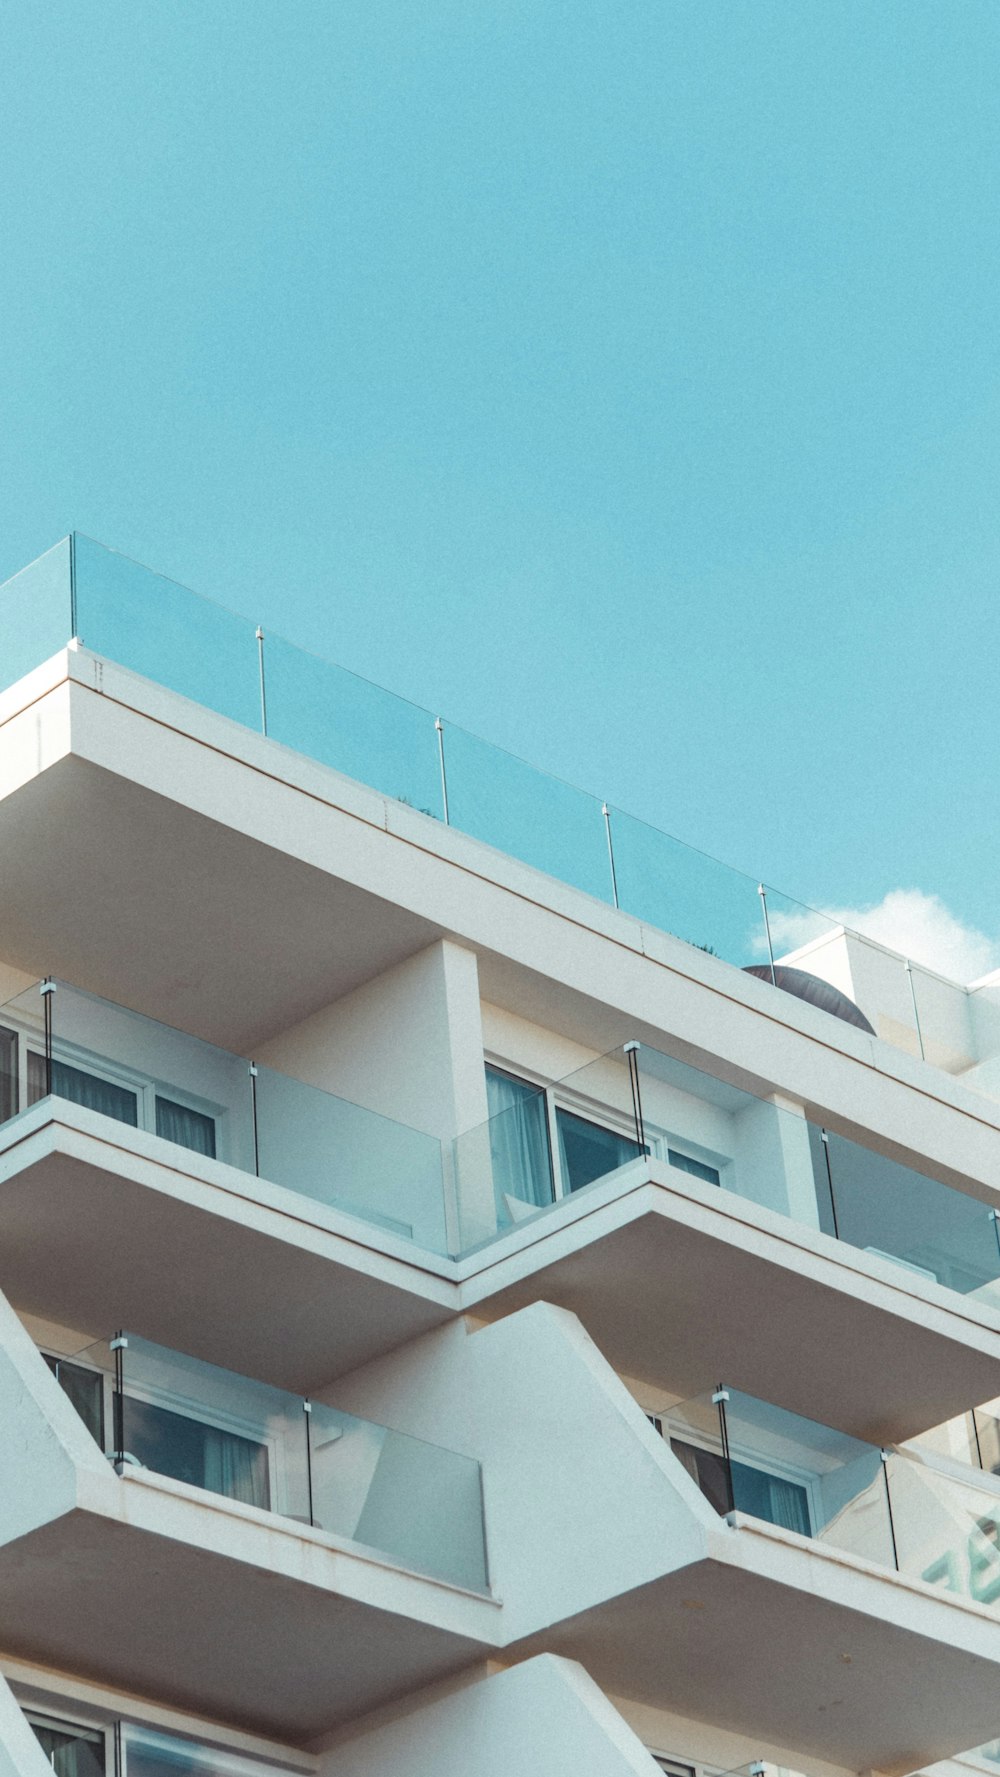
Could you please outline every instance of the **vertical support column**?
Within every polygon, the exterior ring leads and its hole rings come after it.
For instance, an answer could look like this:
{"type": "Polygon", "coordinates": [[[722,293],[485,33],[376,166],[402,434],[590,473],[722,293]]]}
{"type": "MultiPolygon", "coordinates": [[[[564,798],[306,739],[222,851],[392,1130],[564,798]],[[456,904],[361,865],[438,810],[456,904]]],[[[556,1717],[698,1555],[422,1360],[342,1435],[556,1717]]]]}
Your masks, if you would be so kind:
{"type": "Polygon", "coordinates": [[[921,1059],[925,1059],[925,1053],[917,999],[913,979],[912,967],[909,959],[904,959],[904,968],[907,975],[916,1032],[918,1040],[919,1051],[921,1059]]]}
{"type": "Polygon", "coordinates": [[[57,983],[50,977],[44,980],[40,986],[40,991],[43,1001],[45,1072],[45,1086],[46,1096],[50,1096],[52,1091],[53,1039],[53,997],[57,989],[57,983]]]}
{"type": "Polygon", "coordinates": [[[124,1352],[128,1344],[128,1339],[120,1329],[110,1343],[110,1349],[114,1355],[113,1418],[113,1442],[114,1446],[113,1459],[116,1469],[120,1473],[125,1461],[124,1438],[124,1352]]]}
{"type": "Polygon", "coordinates": [[[775,967],[772,942],[770,930],[765,887],[762,882],[758,884],[757,892],[760,898],[764,924],[768,955],[771,980],[772,984],[776,985],[775,967]]]}
{"type": "Polygon", "coordinates": [[[728,1389],[720,1382],[712,1396],[712,1403],[717,1406],[719,1419],[721,1448],[725,1467],[730,1513],[736,1509],[731,1456],[730,1452],[726,1406],[730,1398],[728,1389]]]}
{"type": "Polygon", "coordinates": [[[882,1447],[880,1455],[883,1472],[894,1567],[897,1571],[901,1571],[898,1555],[894,1516],[888,1470],[889,1457],[890,1453],[882,1447]]]}
{"type": "Polygon", "coordinates": [[[76,532],[72,530],[69,534],[70,611],[71,639],[80,644],[81,640],[79,635],[76,578],[76,532]]]}
{"type": "Polygon", "coordinates": [[[313,1491],[311,1433],[311,1421],[312,1407],[311,1402],[307,1397],[303,1402],[305,1436],[308,1520],[311,1527],[315,1525],[313,1491]]]}
{"type": "Polygon", "coordinates": [[[623,1045],[629,1076],[637,1144],[642,1152],[646,1152],[643,1115],[642,1111],[638,1055],[641,1046],[638,1041],[631,1041],[623,1045]]]}
{"type": "Polygon", "coordinates": [[[617,910],[620,906],[614,851],[610,808],[607,802],[602,802],[602,815],[604,820],[611,880],[613,904],[617,910]]]}
{"type": "Polygon", "coordinates": [[[267,717],[264,642],[265,638],[263,629],[259,624],[255,632],[258,648],[258,663],[261,721],[261,731],[265,738],[268,734],[267,717]]]}
{"type": "Polygon", "coordinates": [[[250,1084],[254,1169],[255,1176],[260,1178],[257,1087],[258,1067],[252,1060],[248,1065],[250,1084]]]}
{"type": "Polygon", "coordinates": [[[450,825],[444,734],[444,723],[438,715],[435,719],[435,727],[437,738],[443,814],[444,824],[450,825]]]}
{"type": "Polygon", "coordinates": [[[112,1732],[113,1738],[113,1757],[114,1777],[123,1777],[123,1728],[121,1718],[115,1720],[112,1732]]]}
{"type": "Polygon", "coordinates": [[[832,1169],[830,1157],[828,1132],[822,1128],[821,1135],[833,1222],[834,1238],[840,1239],[835,1192],[832,1175],[832,1169]]]}

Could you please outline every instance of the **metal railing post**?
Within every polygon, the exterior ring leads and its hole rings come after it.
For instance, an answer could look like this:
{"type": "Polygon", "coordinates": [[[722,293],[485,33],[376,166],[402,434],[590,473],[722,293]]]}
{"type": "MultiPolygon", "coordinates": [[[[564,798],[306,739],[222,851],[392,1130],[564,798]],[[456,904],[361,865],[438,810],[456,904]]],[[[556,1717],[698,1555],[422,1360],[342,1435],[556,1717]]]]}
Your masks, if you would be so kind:
{"type": "Polygon", "coordinates": [[[774,957],[767,905],[767,891],[761,881],[756,889],[760,898],[763,916],[768,955],[771,980],[773,985],[777,985],[776,981],[774,957]]]}
{"type": "Polygon", "coordinates": [[[450,820],[444,738],[444,723],[438,715],[435,719],[435,727],[437,738],[443,813],[444,824],[450,825],[450,820]]]}
{"type": "Polygon", "coordinates": [[[619,910],[620,905],[614,852],[610,806],[603,801],[601,813],[604,819],[614,907],[619,910]]]}

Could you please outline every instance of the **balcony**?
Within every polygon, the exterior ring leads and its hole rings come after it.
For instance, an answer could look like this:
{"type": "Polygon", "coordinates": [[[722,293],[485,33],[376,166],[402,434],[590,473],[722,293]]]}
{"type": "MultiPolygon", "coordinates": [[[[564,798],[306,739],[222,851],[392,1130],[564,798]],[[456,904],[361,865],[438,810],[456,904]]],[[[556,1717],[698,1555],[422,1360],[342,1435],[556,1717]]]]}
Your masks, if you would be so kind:
{"type": "Polygon", "coordinates": [[[121,1332],[108,1340],[90,1342],[71,1354],[43,1349],[45,1360],[91,1436],[120,1474],[143,1469],[252,1508],[322,1530],[379,1553],[408,1568],[474,1591],[488,1592],[480,1465],[470,1458],[157,1345],[134,1334],[121,1332]]]}
{"type": "Polygon", "coordinates": [[[651,1380],[668,1373],[681,1388],[695,1387],[706,1366],[799,1411],[816,1404],[844,1430],[899,1441],[951,1416],[948,1401],[966,1406],[995,1394],[1000,1326],[1000,1243],[996,1210],[988,1203],[814,1122],[802,1112],[756,1096],[644,1044],[628,1043],[544,1089],[495,1068],[488,1071],[495,1116],[455,1141],[453,1161],[461,1237],[469,1254],[462,1266],[464,1301],[492,1318],[541,1295],[576,1312],[619,1371],[651,1380]]]}
{"type": "MultiPolygon", "coordinates": [[[[661,1574],[552,1628],[545,1639],[548,1650],[581,1662],[605,1690],[854,1769],[902,1772],[945,1758],[996,1731],[1000,1666],[1000,1483],[968,1472],[960,1476],[897,1449],[881,1449],[722,1386],[704,1396],[663,1409],[656,1426],[661,1438],[662,1536],[649,1551],[661,1574]]],[[[518,1651],[537,1652],[541,1639],[529,1635],[518,1651]]]]}
{"type": "MultiPolygon", "coordinates": [[[[684,844],[634,816],[549,775],[449,722],[329,662],[320,659],[79,534],[66,539],[0,588],[0,648],[8,687],[78,638],[88,650],[300,755],[317,761],[438,822],[736,968],[758,968],[766,983],[792,980],[777,973],[783,952],[820,968],[806,991],[813,1005],[826,1009],[839,999],[831,984],[845,973],[844,930],[828,917],[684,844]]],[[[904,1049],[961,1068],[995,1054],[998,1035],[964,1003],[974,997],[946,982],[942,1037],[935,1032],[942,989],[937,977],[892,956],[888,1012],[881,981],[868,1004],[869,973],[860,975],[859,1001],[886,1037],[904,1049]],[[969,1039],[954,1040],[954,1025],[968,1026],[969,1039]]],[[[391,942],[411,943],[416,923],[397,917],[391,942]]],[[[88,978],[70,961],[56,965],[79,979],[88,978]]]]}
{"type": "Polygon", "coordinates": [[[276,1738],[301,1740],[461,1669],[496,1644],[499,1607],[487,1592],[478,1463],[353,1416],[314,1406],[312,1414],[282,1392],[131,1339],[127,1347],[49,1354],[49,1367],[11,1313],[4,1308],[0,1410],[12,1436],[0,1561],[0,1641],[10,1655],[134,1693],[170,1699],[171,1705],[276,1738]],[[101,1433],[119,1475],[93,1433],[101,1433]]]}
{"type": "MultiPolygon", "coordinates": [[[[279,1771],[286,1777],[286,1767],[186,1736],[165,1733],[146,1724],[110,1717],[107,1709],[82,1709],[83,1721],[25,1703],[24,1714],[47,1765],[61,1777],[102,1777],[113,1766],[116,1777],[204,1777],[278,1777],[279,1771]]],[[[306,1769],[306,1761],[299,1760],[299,1770],[306,1769]]]]}
{"type": "Polygon", "coordinates": [[[620,1370],[642,1377],[670,1373],[686,1391],[710,1368],[797,1411],[814,1404],[849,1432],[901,1441],[993,1395],[1000,1347],[1000,1248],[994,1214],[984,1202],[647,1046],[626,1045],[543,1091],[488,1069],[505,1109],[452,1144],[72,987],[46,980],[0,1006],[0,1231],[6,1240],[6,1290],[26,1312],[80,1326],[101,1325],[109,1304],[161,1343],[244,1368],[281,1387],[315,1387],[381,1353],[469,1308],[490,1318],[542,1296],[576,1310],[620,1370]],[[259,1313],[245,1325],[246,1276],[259,1277],[259,1313]],[[787,1328],[802,1362],[788,1364],[787,1328]]]}
{"type": "Polygon", "coordinates": [[[39,982],[0,1007],[0,1216],[9,1262],[3,1278],[7,1294],[28,1312],[85,1327],[101,1324],[112,1301],[127,1322],[144,1324],[163,1344],[191,1346],[283,1385],[314,1385],[330,1379],[331,1352],[346,1369],[440,1323],[455,1311],[454,1292],[432,1260],[448,1246],[441,1143],[422,1132],[66,985],[39,982]],[[246,1321],[247,1277],[255,1279],[259,1313],[246,1321]]]}

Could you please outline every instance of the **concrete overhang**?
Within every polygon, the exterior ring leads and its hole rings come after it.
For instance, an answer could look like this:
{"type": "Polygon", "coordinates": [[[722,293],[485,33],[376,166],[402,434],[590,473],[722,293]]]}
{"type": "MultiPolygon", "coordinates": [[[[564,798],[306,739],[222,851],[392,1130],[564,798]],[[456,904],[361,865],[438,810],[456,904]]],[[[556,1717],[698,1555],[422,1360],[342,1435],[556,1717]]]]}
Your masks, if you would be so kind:
{"type": "Polygon", "coordinates": [[[58,1099],[42,1103],[0,1128],[0,1290],[23,1311],[104,1337],[128,1325],[159,1343],[297,1392],[311,1392],[335,1377],[449,1320],[459,1309],[457,1286],[401,1240],[309,1199],[58,1099]]]}
{"type": "Polygon", "coordinates": [[[260,1733],[295,1740],[307,1739],[479,1660],[497,1641],[500,1610],[494,1601],[407,1571],[354,1545],[334,1547],[324,1533],[197,1491],[144,1470],[117,1476],[108,1466],[106,1474],[78,1473],[76,1506],[0,1548],[0,1642],[9,1653],[141,1695],[170,1698],[170,1704],[260,1733]]]}
{"type": "Polygon", "coordinates": [[[980,1303],[724,1190],[704,1184],[661,1162],[644,1158],[524,1224],[461,1263],[463,1307],[486,1320],[496,1320],[540,1298],[575,1312],[614,1369],[686,1397],[699,1395],[718,1380],[878,1444],[903,1441],[995,1395],[1000,1371],[1000,1314],[980,1303]]]}
{"type": "Polygon", "coordinates": [[[526,1656],[544,1649],[580,1661],[605,1690],[775,1743],[850,1769],[902,1774],[992,1736],[999,1720],[1000,1619],[984,1607],[737,1513],[707,1534],[702,1558],[525,1640],[515,1651],[526,1656]]]}
{"type": "Polygon", "coordinates": [[[0,1128],[0,1288],[22,1312],[102,1337],[123,1325],[163,1345],[298,1392],[310,1392],[462,1314],[495,1321],[540,1299],[574,1311],[615,1369],[681,1395],[697,1395],[717,1379],[873,1442],[901,1442],[995,1395],[1000,1353],[1000,1315],[903,1269],[650,1159],[636,1162],[459,1262],[424,1252],[380,1228],[66,1101],[41,1103],[0,1128]]]}
{"type": "Polygon", "coordinates": [[[763,1096],[778,1088],[844,1135],[857,1134],[902,1161],[991,1200],[1000,1165],[1000,1107],[941,1072],[745,973],[449,827],[84,650],[70,648],[0,695],[0,864],[5,960],[32,975],[50,974],[243,1054],[444,935],[477,951],[484,995],[598,1051],[635,1036],[763,1096]]]}

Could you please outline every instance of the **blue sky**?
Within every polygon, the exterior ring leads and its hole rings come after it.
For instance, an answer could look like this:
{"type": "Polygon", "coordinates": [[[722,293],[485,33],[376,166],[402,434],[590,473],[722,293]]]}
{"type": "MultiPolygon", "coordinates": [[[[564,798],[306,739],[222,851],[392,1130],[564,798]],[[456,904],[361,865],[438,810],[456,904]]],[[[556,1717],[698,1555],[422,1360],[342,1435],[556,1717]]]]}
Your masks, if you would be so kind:
{"type": "Polygon", "coordinates": [[[1000,11],[993,0],[836,0],[572,0],[252,0],[4,1],[0,34],[0,578],[75,526],[812,903],[858,910],[902,889],[939,895],[956,921],[1000,941],[995,861],[1000,799],[997,748],[1000,192],[1000,11]]]}

